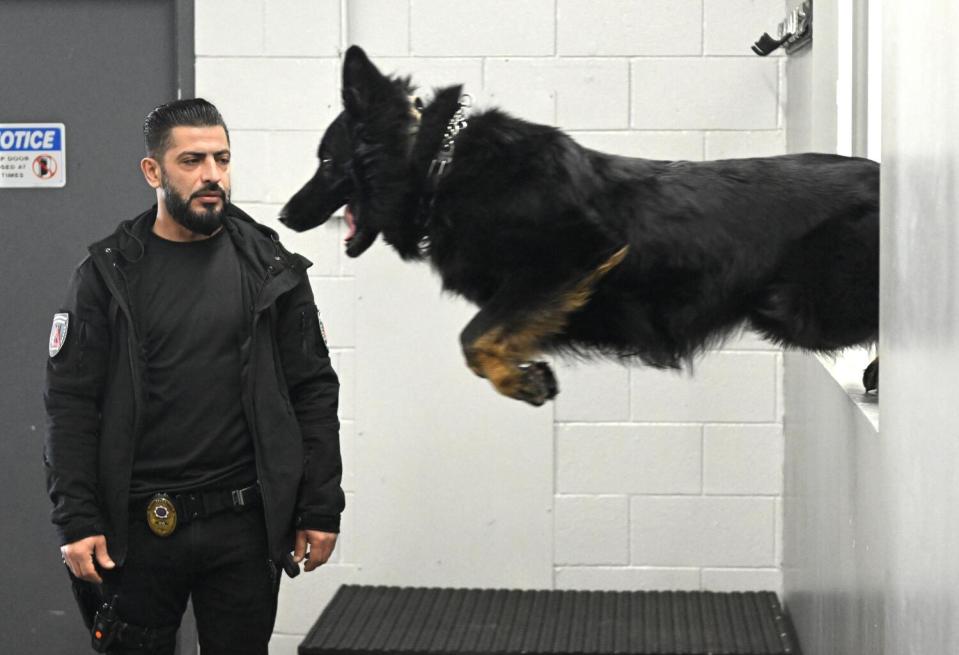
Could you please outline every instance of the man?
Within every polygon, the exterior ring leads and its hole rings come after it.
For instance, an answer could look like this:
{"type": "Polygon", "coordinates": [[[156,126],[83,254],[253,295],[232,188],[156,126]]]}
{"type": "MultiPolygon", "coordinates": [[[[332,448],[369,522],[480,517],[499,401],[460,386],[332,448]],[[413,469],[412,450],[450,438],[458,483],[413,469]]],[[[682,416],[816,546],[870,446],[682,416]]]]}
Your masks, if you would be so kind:
{"type": "Polygon", "coordinates": [[[216,107],[200,98],[163,104],[147,116],[144,127],[147,155],[140,164],[147,183],[156,190],[157,205],[91,246],[72,278],[65,304],[54,318],[47,372],[48,435],[44,455],[53,518],[80,603],[104,604],[94,626],[92,612],[85,616],[98,650],[114,653],[173,653],[177,627],[191,595],[203,654],[265,654],[275,618],[280,564],[296,568],[303,559],[308,572],[325,563],[334,548],[343,506],[337,412],[338,387],[306,273],[310,261],[284,250],[275,233],[230,204],[230,151],[228,130],[216,107]]]}

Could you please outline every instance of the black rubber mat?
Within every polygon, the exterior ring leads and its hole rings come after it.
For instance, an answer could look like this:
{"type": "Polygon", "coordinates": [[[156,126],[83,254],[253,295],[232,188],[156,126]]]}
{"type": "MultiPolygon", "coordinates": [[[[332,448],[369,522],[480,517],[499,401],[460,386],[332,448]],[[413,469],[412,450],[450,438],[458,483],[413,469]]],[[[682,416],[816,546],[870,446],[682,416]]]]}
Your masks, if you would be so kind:
{"type": "Polygon", "coordinates": [[[341,587],[299,647],[299,655],[382,653],[521,654],[574,653],[593,654],[616,653],[646,655],[800,655],[794,633],[776,595],[771,592],[718,593],[708,592],[668,592],[539,591],[351,586],[341,587]]]}

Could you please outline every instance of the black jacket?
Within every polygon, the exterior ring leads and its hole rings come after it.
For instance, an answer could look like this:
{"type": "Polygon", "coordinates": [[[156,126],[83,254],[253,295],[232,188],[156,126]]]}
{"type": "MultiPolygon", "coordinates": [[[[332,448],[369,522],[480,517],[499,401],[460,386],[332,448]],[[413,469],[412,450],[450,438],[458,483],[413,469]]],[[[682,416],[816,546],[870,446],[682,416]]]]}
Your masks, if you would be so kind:
{"type": "MultiPolygon", "coordinates": [[[[254,444],[271,556],[279,560],[292,549],[294,528],[337,532],[344,504],[338,436],[338,380],[329,360],[306,270],[312,263],[283,249],[276,234],[230,204],[224,226],[239,254],[244,304],[250,319],[242,340],[242,404],[254,444]]],[[[70,315],[66,339],[59,353],[48,359],[45,399],[49,424],[44,454],[48,491],[54,505],[52,518],[63,544],[96,534],[106,534],[111,557],[120,564],[126,556],[130,482],[135,443],[142,431],[144,359],[133,318],[127,284],[143,254],[143,245],[156,218],[156,207],[132,220],[122,223],[113,235],[92,245],[73,275],[62,311],[70,315]]]]}

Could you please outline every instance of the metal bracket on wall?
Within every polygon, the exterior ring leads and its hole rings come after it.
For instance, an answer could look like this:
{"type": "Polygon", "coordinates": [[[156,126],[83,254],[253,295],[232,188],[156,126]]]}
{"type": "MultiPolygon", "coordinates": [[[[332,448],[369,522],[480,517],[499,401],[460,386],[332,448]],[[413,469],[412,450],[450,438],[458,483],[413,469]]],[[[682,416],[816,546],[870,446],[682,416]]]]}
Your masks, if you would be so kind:
{"type": "Polygon", "coordinates": [[[775,39],[765,32],[751,48],[757,55],[766,56],[772,53],[781,46],[785,47],[786,54],[790,54],[810,43],[812,39],[812,0],[804,0],[801,4],[788,14],[786,18],[778,24],[778,39],[775,39]]]}

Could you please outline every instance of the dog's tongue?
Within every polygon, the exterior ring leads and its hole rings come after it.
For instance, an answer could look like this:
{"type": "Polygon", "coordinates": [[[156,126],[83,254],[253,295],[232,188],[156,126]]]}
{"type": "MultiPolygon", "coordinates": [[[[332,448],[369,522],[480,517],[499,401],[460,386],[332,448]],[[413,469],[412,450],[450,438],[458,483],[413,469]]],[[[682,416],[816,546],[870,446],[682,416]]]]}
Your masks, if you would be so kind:
{"type": "Polygon", "coordinates": [[[352,211],[349,205],[346,205],[344,215],[344,217],[348,225],[349,229],[348,233],[345,238],[345,241],[348,241],[354,237],[356,233],[356,226],[354,216],[352,211]]]}

